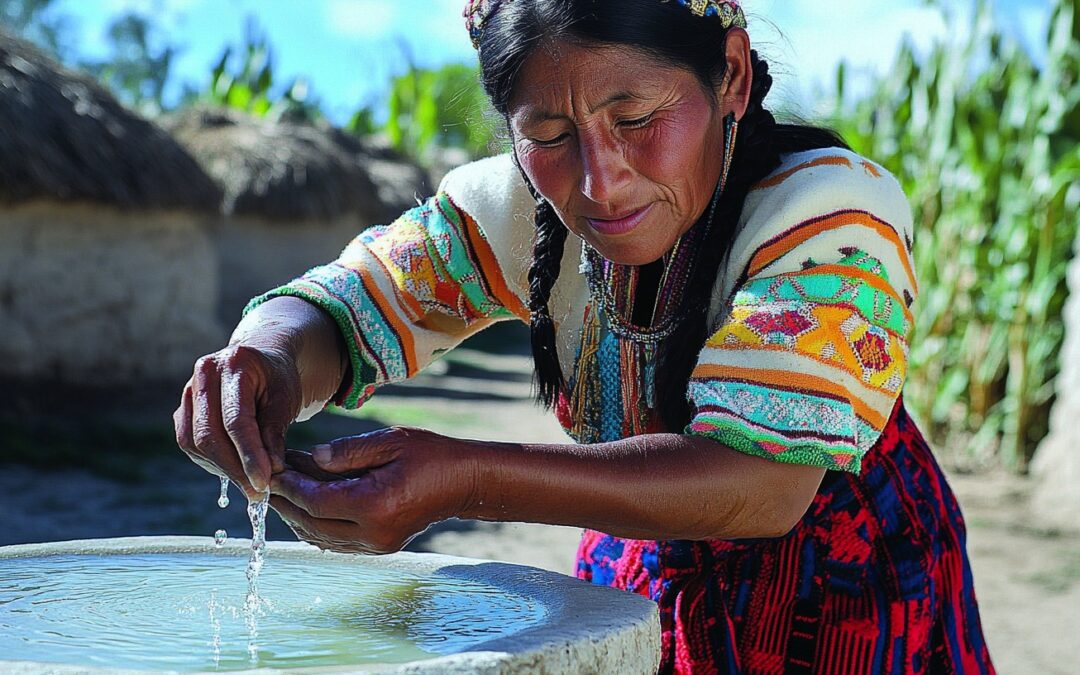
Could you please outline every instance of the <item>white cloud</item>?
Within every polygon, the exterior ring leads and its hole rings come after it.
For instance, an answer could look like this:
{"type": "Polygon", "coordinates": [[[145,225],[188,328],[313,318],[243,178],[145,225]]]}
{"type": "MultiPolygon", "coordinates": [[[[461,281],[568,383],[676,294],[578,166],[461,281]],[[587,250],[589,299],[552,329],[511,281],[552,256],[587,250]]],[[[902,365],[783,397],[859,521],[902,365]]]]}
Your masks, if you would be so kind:
{"type": "Polygon", "coordinates": [[[394,27],[397,18],[398,4],[381,0],[330,0],[325,6],[327,26],[331,32],[349,37],[383,37],[394,27]]]}

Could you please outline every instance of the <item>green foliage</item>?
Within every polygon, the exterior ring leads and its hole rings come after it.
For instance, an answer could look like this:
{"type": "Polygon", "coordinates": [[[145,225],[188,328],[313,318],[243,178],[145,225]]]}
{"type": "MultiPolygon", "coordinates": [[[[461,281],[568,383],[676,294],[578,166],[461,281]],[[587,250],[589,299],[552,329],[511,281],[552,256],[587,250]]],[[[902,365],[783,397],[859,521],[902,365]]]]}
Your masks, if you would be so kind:
{"type": "Polygon", "coordinates": [[[371,108],[363,108],[355,114],[347,129],[355,133],[362,134],[377,130],[385,134],[395,148],[423,162],[431,161],[433,152],[438,149],[453,148],[463,150],[469,158],[478,158],[490,153],[495,140],[489,104],[481,86],[477,66],[450,64],[434,70],[413,67],[407,73],[392,80],[387,102],[387,120],[382,126],[376,126],[371,108]]]}
{"type": "Polygon", "coordinates": [[[179,51],[174,45],[169,44],[156,48],[151,44],[155,29],[149,18],[134,12],[128,12],[112,20],[107,30],[107,35],[111,48],[111,56],[103,61],[84,61],[78,65],[93,75],[128,105],[133,106],[150,115],[162,111],[162,96],[169,77],[173,60],[179,51]]]}
{"type": "Polygon", "coordinates": [[[929,422],[934,441],[956,461],[986,460],[991,454],[1022,472],[1047,428],[1063,332],[1061,313],[1067,290],[1064,277],[1076,235],[1080,202],[1080,18],[1076,0],[1054,0],[1045,65],[1040,69],[1026,52],[994,26],[987,3],[977,1],[972,30],[964,42],[939,42],[922,58],[905,43],[889,76],[852,109],[843,109],[844,71],[839,70],[835,126],[856,150],[882,163],[898,176],[913,206],[916,229],[916,271],[921,283],[906,398],[922,420],[929,422]]]}
{"type": "Polygon", "coordinates": [[[56,4],[55,0],[0,0],[0,26],[15,34],[19,35],[45,49],[57,57],[63,57],[68,51],[69,34],[72,28],[69,18],[56,12],[54,8],[56,4]]]}
{"type": "Polygon", "coordinates": [[[238,49],[227,45],[211,72],[207,90],[187,93],[186,102],[197,101],[244,111],[259,117],[314,121],[322,116],[318,103],[311,99],[308,82],[300,77],[281,90],[275,88],[273,51],[266,35],[261,31],[252,17],[246,22],[244,44],[238,49]]]}

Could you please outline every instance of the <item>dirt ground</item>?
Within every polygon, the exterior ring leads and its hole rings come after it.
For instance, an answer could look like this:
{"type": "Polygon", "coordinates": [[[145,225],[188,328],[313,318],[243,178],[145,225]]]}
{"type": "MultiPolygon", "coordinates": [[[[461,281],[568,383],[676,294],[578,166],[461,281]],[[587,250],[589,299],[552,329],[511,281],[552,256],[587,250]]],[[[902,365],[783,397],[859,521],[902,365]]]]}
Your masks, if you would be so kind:
{"type": "MultiPolygon", "coordinates": [[[[0,545],[85,538],[161,534],[210,535],[221,526],[240,538],[250,534],[240,496],[234,491],[233,505],[222,511],[216,507],[217,481],[190,463],[181,453],[158,447],[141,454],[124,447],[120,462],[97,461],[53,463],[12,461],[12,452],[0,452],[0,545]]],[[[1027,517],[1026,500],[1031,487],[1025,479],[1001,473],[951,476],[969,525],[969,547],[986,636],[999,673],[1021,675],[1038,673],[1070,675],[1080,672],[1074,644],[1080,633],[1080,536],[1043,534],[1027,517]]],[[[406,385],[384,389],[359,416],[324,413],[292,430],[289,443],[297,447],[390,424],[423,425],[443,433],[486,439],[548,441],[566,440],[554,419],[535,408],[529,400],[528,358],[518,355],[495,356],[466,350],[456,354],[447,365],[406,385]]],[[[450,521],[432,528],[411,543],[411,549],[516,562],[570,574],[579,531],[551,526],[450,521]]],[[[168,404],[131,407],[131,417],[169,432],[168,404]]],[[[293,539],[291,532],[274,517],[269,522],[270,538],[293,539]]]]}

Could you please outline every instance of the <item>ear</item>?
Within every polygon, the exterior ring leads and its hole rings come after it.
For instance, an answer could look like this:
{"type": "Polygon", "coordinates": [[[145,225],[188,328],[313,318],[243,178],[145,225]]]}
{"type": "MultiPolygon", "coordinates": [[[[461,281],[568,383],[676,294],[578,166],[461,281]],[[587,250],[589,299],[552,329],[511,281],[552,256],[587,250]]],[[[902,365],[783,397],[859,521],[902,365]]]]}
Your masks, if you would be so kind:
{"type": "Polygon", "coordinates": [[[746,31],[738,27],[733,27],[728,30],[725,43],[727,70],[724,79],[718,90],[718,98],[721,104],[721,116],[724,117],[733,111],[737,120],[742,120],[749,103],[753,79],[753,72],[750,54],[750,40],[746,31]]]}

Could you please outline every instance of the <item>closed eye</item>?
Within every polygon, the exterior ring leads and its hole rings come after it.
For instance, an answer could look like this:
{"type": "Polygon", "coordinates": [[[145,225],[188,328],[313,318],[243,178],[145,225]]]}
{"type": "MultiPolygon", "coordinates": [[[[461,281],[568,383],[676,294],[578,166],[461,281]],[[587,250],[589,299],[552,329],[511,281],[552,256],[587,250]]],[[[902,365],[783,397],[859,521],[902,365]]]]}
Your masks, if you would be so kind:
{"type": "Polygon", "coordinates": [[[569,135],[564,133],[550,140],[546,140],[531,138],[529,140],[536,145],[540,147],[556,147],[569,135]]]}
{"type": "Polygon", "coordinates": [[[623,127],[632,129],[641,128],[649,124],[652,120],[652,113],[643,117],[631,120],[620,121],[618,124],[623,127]]]}

